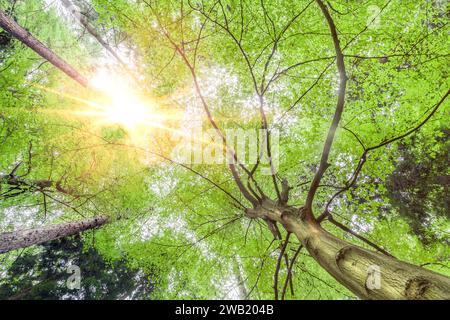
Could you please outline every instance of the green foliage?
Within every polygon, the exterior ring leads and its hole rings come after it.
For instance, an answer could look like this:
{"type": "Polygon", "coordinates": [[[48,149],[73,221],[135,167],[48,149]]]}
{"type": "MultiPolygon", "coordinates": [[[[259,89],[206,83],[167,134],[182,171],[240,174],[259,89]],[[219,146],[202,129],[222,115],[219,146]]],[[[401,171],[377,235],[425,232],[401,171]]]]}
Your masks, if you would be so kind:
{"type": "MultiPolygon", "coordinates": [[[[0,183],[0,229],[7,232],[25,226],[36,226],[101,214],[110,215],[114,222],[95,232],[95,259],[113,264],[126,262],[127,267],[158,273],[158,281],[151,298],[209,298],[242,297],[244,290],[250,299],[273,299],[273,279],[281,243],[274,239],[263,221],[249,220],[232,204],[229,196],[207,181],[205,176],[245,204],[226,165],[195,164],[186,168],[169,160],[179,137],[171,131],[182,132],[193,123],[189,115],[200,110],[200,128],[211,129],[196,93],[191,71],[173,45],[177,44],[195,70],[199,85],[219,128],[258,129],[260,125],[258,94],[264,91],[264,105],[270,129],[280,131],[278,177],[287,179],[292,187],[289,204],[302,206],[320,159],[323,146],[336,106],[338,77],[334,61],[335,53],[328,26],[316,2],[286,0],[260,1],[168,1],[93,0],[90,20],[107,40],[126,57],[130,67],[141,79],[137,89],[155,99],[161,113],[178,115],[171,123],[152,131],[145,146],[135,143],[130,132],[118,125],[101,125],[77,112],[89,102],[100,98],[95,90],[80,88],[17,41],[0,31],[0,175],[6,175],[20,163],[17,173],[29,181],[48,179],[61,184],[67,192],[62,194],[53,186],[45,195],[42,191],[27,192],[11,198],[1,198],[8,186],[0,183]]],[[[416,126],[449,89],[448,14],[438,1],[341,1],[330,1],[330,11],[337,27],[349,78],[345,109],[330,155],[330,164],[316,196],[314,211],[319,215],[331,197],[352,175],[365,148],[376,146],[416,126]]],[[[330,208],[335,218],[400,258],[449,275],[448,142],[449,106],[446,100],[432,118],[413,135],[370,152],[355,187],[335,199],[330,208]],[[440,175],[446,177],[445,184],[431,182],[440,175]],[[394,187],[400,178],[406,180],[405,188],[394,187]]],[[[95,41],[79,29],[70,26],[60,8],[44,8],[42,1],[17,1],[12,15],[38,38],[86,75],[91,75],[105,58],[95,41]]],[[[306,251],[301,251],[293,270],[294,294],[287,291],[287,299],[350,299],[354,297],[321,268],[306,251]]],[[[21,263],[27,266],[32,256],[28,255],[15,262],[15,254],[3,258],[2,265],[15,278],[21,263]]],[[[270,198],[276,197],[271,178],[258,170],[254,177],[270,198]]],[[[368,248],[364,243],[324,221],[325,228],[344,239],[368,248]]],[[[287,253],[291,259],[300,243],[292,236],[287,253]]],[[[284,285],[287,269],[283,262],[279,282],[284,285]]],[[[34,297],[45,297],[45,290],[52,294],[53,287],[37,292],[34,297]]],[[[8,8],[9,1],[0,0],[0,8],[8,8]]]]}
{"type": "Polygon", "coordinates": [[[156,282],[156,276],[152,274],[146,274],[140,270],[130,269],[124,258],[119,259],[110,264],[104,260],[93,246],[83,251],[84,243],[87,239],[83,240],[78,236],[47,242],[34,253],[27,252],[17,258],[2,278],[0,284],[0,299],[41,300],[52,300],[71,299],[80,300],[147,299],[151,298],[156,282]],[[75,289],[68,288],[67,283],[69,276],[74,273],[68,268],[72,266],[80,267],[80,289],[75,289]]]}

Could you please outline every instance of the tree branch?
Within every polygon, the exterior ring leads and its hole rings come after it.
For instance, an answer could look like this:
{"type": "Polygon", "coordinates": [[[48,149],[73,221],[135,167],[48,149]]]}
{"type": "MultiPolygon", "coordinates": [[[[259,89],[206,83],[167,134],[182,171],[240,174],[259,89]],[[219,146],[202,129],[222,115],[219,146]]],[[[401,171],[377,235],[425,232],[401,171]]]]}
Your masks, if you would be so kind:
{"type": "MultiPolygon", "coordinates": [[[[367,148],[365,148],[352,175],[341,189],[333,195],[327,203],[324,212],[319,216],[317,220],[319,223],[329,215],[329,207],[332,203],[339,195],[353,187],[354,187],[360,173],[363,167],[366,162],[367,158],[369,152],[377,149],[404,138],[416,132],[431,119],[433,115],[437,112],[440,107],[450,94],[450,88],[439,101],[439,102],[435,104],[431,111],[420,123],[403,134],[386,140],[377,145],[367,148]]],[[[364,145],[361,140],[360,142],[363,147],[364,145]]]]}
{"type": "Polygon", "coordinates": [[[62,71],[71,78],[76,81],[83,86],[86,87],[88,86],[88,80],[80,74],[70,65],[65,61],[48,48],[41,42],[34,37],[26,30],[19,25],[12,19],[6,15],[4,11],[0,10],[0,26],[6,31],[23,43],[42,57],[51,63],[56,67],[62,71]]]}

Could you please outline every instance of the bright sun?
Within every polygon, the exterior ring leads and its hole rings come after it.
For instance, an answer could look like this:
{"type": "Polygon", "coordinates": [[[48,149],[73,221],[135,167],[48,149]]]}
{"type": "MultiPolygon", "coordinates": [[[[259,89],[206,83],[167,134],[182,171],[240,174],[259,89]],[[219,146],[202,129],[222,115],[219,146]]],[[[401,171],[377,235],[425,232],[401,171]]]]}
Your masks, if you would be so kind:
{"type": "Polygon", "coordinates": [[[118,124],[123,126],[129,131],[135,131],[142,127],[150,127],[158,124],[160,117],[154,109],[154,105],[147,99],[142,98],[131,88],[131,84],[124,78],[100,70],[91,80],[91,85],[105,94],[108,98],[108,103],[96,104],[91,105],[92,109],[88,111],[89,115],[97,118],[100,122],[108,124],[118,124]]]}

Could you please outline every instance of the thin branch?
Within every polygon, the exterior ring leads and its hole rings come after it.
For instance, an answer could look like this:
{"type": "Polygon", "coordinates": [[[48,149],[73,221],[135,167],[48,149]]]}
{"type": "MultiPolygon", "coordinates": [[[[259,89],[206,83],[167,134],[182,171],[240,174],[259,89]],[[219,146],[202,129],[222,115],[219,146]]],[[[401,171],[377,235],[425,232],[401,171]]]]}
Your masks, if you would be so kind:
{"type": "Polygon", "coordinates": [[[277,262],[274,277],[274,288],[275,300],[278,300],[278,282],[279,272],[281,264],[282,257],[283,257],[287,247],[289,240],[290,234],[292,233],[288,232],[286,236],[285,240],[282,247],[281,248],[279,256],[277,262]]]}
{"type": "Polygon", "coordinates": [[[335,135],[337,129],[344,109],[346,89],[347,79],[346,71],[343,53],[340,44],[336,27],[332,18],[325,4],[320,0],[316,0],[322,11],[329,26],[331,33],[336,53],[336,61],[340,79],[338,99],[335,112],[332,123],[328,132],[327,138],[322,153],[322,155],[318,170],[311,184],[307,197],[305,205],[305,213],[308,218],[313,218],[312,209],[312,205],[317,189],[326,170],[329,166],[328,159],[335,135]]]}
{"type": "Polygon", "coordinates": [[[319,223],[329,215],[329,208],[332,203],[339,195],[353,187],[354,187],[360,173],[363,167],[366,162],[367,158],[369,152],[377,149],[404,138],[418,131],[421,127],[427,123],[438,110],[443,103],[450,94],[450,88],[439,101],[439,102],[435,104],[431,111],[419,124],[400,135],[386,140],[377,145],[367,148],[364,150],[352,175],[341,189],[333,195],[327,203],[324,212],[319,216],[317,220],[319,223]]]}

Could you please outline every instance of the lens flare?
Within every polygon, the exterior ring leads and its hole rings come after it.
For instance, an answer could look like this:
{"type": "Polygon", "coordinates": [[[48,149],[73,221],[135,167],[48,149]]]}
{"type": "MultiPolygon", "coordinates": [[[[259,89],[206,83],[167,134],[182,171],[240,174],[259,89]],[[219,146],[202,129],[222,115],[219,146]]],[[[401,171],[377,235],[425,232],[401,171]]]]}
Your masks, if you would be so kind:
{"type": "Polygon", "coordinates": [[[131,87],[131,85],[127,80],[116,75],[110,74],[104,71],[100,71],[91,79],[91,85],[105,94],[108,98],[108,102],[95,105],[93,109],[87,112],[92,116],[98,117],[98,120],[105,123],[122,125],[129,131],[137,130],[140,127],[158,126],[161,117],[156,112],[154,104],[147,98],[145,99],[139,96],[131,87]]]}

